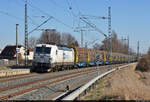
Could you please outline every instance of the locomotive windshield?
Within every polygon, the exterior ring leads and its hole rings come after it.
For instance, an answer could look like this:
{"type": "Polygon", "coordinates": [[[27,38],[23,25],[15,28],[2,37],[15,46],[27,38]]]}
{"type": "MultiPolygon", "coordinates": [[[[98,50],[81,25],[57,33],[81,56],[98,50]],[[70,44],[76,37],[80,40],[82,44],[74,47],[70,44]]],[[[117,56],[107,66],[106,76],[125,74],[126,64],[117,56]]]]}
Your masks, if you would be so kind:
{"type": "Polygon", "coordinates": [[[50,54],[51,50],[51,48],[49,47],[36,47],[36,53],[43,54],[50,54]]]}

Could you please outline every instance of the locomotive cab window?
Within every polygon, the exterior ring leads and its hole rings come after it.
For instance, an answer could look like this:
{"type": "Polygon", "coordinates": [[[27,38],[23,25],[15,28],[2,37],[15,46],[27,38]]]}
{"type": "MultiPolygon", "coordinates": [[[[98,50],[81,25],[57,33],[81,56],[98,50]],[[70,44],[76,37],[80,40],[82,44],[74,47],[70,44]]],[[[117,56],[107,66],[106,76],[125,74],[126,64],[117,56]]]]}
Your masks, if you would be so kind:
{"type": "Polygon", "coordinates": [[[50,54],[51,50],[51,48],[49,47],[45,47],[41,46],[43,47],[36,47],[36,53],[43,54],[50,54]]]}

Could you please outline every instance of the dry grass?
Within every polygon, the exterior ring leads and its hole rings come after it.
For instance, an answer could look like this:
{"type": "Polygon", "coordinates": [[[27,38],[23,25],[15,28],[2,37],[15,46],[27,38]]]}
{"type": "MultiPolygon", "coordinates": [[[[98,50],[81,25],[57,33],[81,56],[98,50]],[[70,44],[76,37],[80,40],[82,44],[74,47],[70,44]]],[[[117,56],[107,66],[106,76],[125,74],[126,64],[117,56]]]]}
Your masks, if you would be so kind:
{"type": "Polygon", "coordinates": [[[114,72],[111,74],[107,76],[103,79],[101,80],[99,85],[95,89],[90,92],[85,96],[81,97],[81,100],[97,100],[106,99],[110,99],[121,100],[119,99],[128,100],[150,100],[150,73],[146,72],[144,73],[138,72],[140,71],[135,71],[135,69],[136,65],[134,65],[128,68],[124,69],[123,69],[119,71],[114,72]]]}
{"type": "Polygon", "coordinates": [[[144,57],[140,59],[136,68],[136,70],[143,71],[141,72],[146,72],[150,71],[150,65],[149,67],[150,63],[149,57],[145,56],[144,57]]]}
{"type": "Polygon", "coordinates": [[[10,69],[10,67],[4,66],[0,66],[0,70],[6,70],[10,69]]]}
{"type": "Polygon", "coordinates": [[[150,49],[147,54],[143,56],[142,57],[138,62],[138,64],[136,68],[136,70],[143,71],[141,72],[146,72],[150,71],[150,49]]]}

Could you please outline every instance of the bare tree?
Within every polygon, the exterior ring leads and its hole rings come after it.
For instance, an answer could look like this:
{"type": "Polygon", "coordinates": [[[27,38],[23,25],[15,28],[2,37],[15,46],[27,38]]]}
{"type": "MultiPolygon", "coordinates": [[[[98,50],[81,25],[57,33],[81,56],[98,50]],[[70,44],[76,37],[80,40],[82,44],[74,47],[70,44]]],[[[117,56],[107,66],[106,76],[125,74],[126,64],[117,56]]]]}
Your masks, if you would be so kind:
{"type": "Polygon", "coordinates": [[[35,37],[30,37],[28,41],[28,47],[30,48],[34,48],[36,46],[37,42],[38,39],[35,37]]]}
{"type": "Polygon", "coordinates": [[[55,30],[56,29],[47,29],[44,31],[43,32],[41,36],[38,41],[38,43],[52,44],[61,44],[61,37],[60,33],[55,30]]]}
{"type": "Polygon", "coordinates": [[[61,34],[54,29],[47,29],[44,31],[43,32],[41,36],[38,40],[37,43],[53,44],[59,45],[63,45],[70,46],[71,45],[78,46],[78,42],[75,38],[74,36],[73,36],[69,33],[63,33],[61,34]]]}
{"type": "MultiPolygon", "coordinates": [[[[130,47],[129,49],[127,44],[128,43],[125,43],[121,40],[118,39],[117,34],[115,31],[112,31],[112,52],[117,52],[121,53],[128,54],[128,52],[129,50],[133,52],[129,52],[133,54],[134,54],[134,52],[130,47]]],[[[101,44],[100,50],[110,51],[110,38],[106,38],[108,39],[104,39],[102,42],[102,46],[101,44]]]]}
{"type": "Polygon", "coordinates": [[[61,40],[61,44],[69,46],[71,45],[78,46],[78,41],[74,38],[76,37],[74,37],[69,33],[62,33],[61,40]]]}

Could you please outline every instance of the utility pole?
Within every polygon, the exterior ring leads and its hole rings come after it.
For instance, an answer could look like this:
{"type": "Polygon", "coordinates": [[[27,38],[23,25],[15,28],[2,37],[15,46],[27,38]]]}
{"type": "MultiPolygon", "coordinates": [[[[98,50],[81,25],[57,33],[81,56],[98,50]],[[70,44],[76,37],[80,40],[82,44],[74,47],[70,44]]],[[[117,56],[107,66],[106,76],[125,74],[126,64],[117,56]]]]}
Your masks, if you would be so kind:
{"type": "Polygon", "coordinates": [[[137,60],[139,60],[139,42],[138,40],[137,47],[137,60]]]}
{"type": "Polygon", "coordinates": [[[74,30],[74,32],[80,32],[81,34],[81,47],[84,47],[83,44],[84,46],[83,42],[84,44],[83,39],[83,31],[86,31],[81,28],[77,28],[79,29],[74,30]]]}
{"type": "Polygon", "coordinates": [[[28,59],[27,55],[28,47],[28,28],[27,15],[27,0],[25,2],[25,66],[29,65],[28,64],[28,59]]]}
{"type": "Polygon", "coordinates": [[[20,24],[16,24],[16,67],[18,64],[18,25],[20,24]]]}
{"type": "Polygon", "coordinates": [[[129,35],[127,39],[128,41],[128,60],[130,63],[130,52],[129,41],[129,35]]]}
{"type": "Polygon", "coordinates": [[[111,26],[111,7],[108,7],[108,38],[110,35],[110,58],[112,55],[112,39],[111,26]]]}
{"type": "Polygon", "coordinates": [[[128,53],[130,56],[129,45],[129,35],[127,39],[128,41],[128,53]]]}
{"type": "Polygon", "coordinates": [[[81,47],[83,47],[83,30],[81,28],[81,47]]]}
{"type": "MultiPolygon", "coordinates": [[[[121,38],[122,45],[123,43],[123,49],[124,47],[123,35],[121,38]]],[[[122,52],[123,52],[122,49],[118,49],[122,52]]]]}
{"type": "MultiPolygon", "coordinates": [[[[123,44],[124,49],[127,49],[128,59],[129,62],[130,60],[130,53],[129,40],[129,36],[126,37],[128,38],[123,38],[122,36],[121,40],[123,44]]],[[[125,51],[126,53],[126,50],[125,51]]]]}
{"type": "Polygon", "coordinates": [[[87,48],[87,42],[85,42],[85,48],[87,48]]]}

